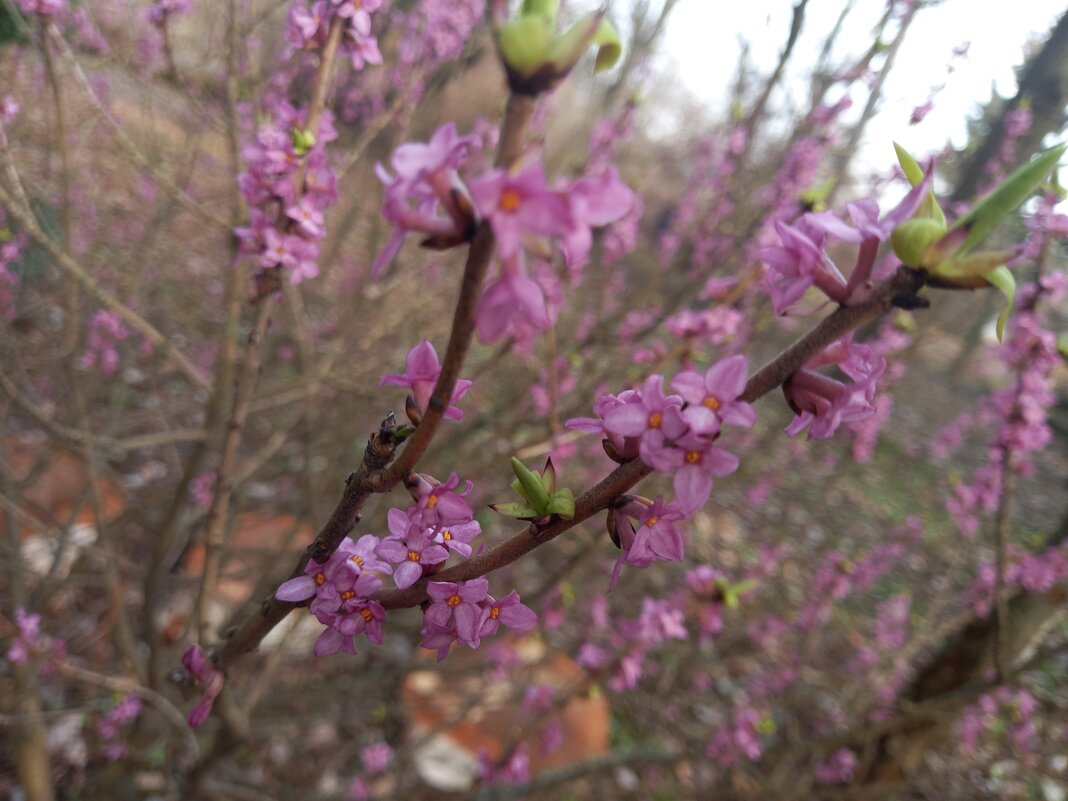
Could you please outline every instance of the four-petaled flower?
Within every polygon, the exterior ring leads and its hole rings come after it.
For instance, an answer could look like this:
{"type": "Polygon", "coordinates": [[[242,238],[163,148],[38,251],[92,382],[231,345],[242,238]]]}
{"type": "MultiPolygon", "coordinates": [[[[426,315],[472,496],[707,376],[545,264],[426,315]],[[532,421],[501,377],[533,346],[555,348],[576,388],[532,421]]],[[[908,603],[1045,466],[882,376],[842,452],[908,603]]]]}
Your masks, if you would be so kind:
{"type": "MultiPolygon", "coordinates": [[[[441,371],[441,365],[435,349],[429,341],[424,339],[409,351],[406,360],[405,372],[401,374],[390,374],[381,379],[380,386],[391,385],[409,388],[419,411],[425,413],[435,386],[441,371]]],[[[463,411],[453,404],[459,401],[474,383],[466,379],[458,379],[455,384],[450,402],[444,414],[445,419],[458,420],[463,419],[463,411]]]]}

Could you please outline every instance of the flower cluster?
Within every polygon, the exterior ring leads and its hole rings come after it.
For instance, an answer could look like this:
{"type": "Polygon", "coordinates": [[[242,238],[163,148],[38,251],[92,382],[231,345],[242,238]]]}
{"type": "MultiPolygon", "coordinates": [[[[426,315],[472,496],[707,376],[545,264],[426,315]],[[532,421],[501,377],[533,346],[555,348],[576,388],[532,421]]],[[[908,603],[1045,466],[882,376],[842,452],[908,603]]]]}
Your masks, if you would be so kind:
{"type": "MultiPolygon", "coordinates": [[[[392,575],[396,588],[403,589],[440,570],[452,553],[468,559],[472,554],[471,540],[482,531],[470,505],[463,498],[472,491],[470,481],[462,492],[456,492],[460,480],[454,473],[448,481],[440,482],[427,475],[415,474],[406,483],[415,502],[406,509],[391,508],[388,513],[389,535],[383,539],[367,534],[354,541],[347,537],[325,563],[309,561],[302,575],[286,581],[275,592],[276,599],[293,603],[309,602],[310,610],[326,628],[315,643],[314,654],[321,656],[343,651],[355,654],[355,637],[364,633],[372,643],[382,644],[385,609],[373,596],[381,589],[383,576],[392,575]]],[[[476,649],[482,638],[495,634],[502,624],[517,630],[527,630],[537,622],[535,613],[522,604],[516,590],[499,600],[488,594],[488,580],[479,578],[464,582],[428,582],[427,591],[432,601],[425,610],[422,645],[444,658],[455,641],[476,649]]]]}
{"type": "Polygon", "coordinates": [[[337,137],[330,113],[325,111],[315,133],[305,130],[307,113],[282,103],[276,119],[259,130],[255,143],[243,149],[248,169],[238,177],[239,186],[250,210],[249,225],[235,230],[241,242],[241,251],[258,257],[260,267],[264,270],[286,269],[293,284],[318,275],[319,243],[325,235],[324,211],[337,197],[336,176],[327,165],[325,144],[337,137]]]}
{"type": "Polygon", "coordinates": [[[299,0],[290,9],[285,34],[289,55],[298,50],[319,50],[325,45],[332,25],[339,19],[343,27],[340,51],[349,57],[354,70],[360,71],[368,64],[382,64],[383,59],[376,38],[372,33],[372,13],[380,8],[382,0],[319,0],[309,7],[303,0],[299,0]]]}
{"type": "Polygon", "coordinates": [[[776,220],[775,227],[781,243],[763,248],[759,255],[767,268],[766,283],[776,314],[784,314],[814,285],[833,302],[844,305],[853,305],[866,299],[870,295],[872,272],[880,244],[889,237],[895,228],[913,216],[930,190],[931,173],[928,169],[926,178],[910,190],[898,206],[880,218],[878,205],[869,199],[846,204],[852,225],[847,224],[831,212],[812,212],[805,214],[792,224],[776,220]],[[825,250],[831,240],[859,246],[858,258],[847,281],[825,250]]]}
{"type": "Polygon", "coordinates": [[[622,549],[622,554],[617,561],[610,581],[609,590],[613,590],[617,584],[624,564],[630,564],[643,569],[658,560],[681,561],[684,554],[685,542],[682,534],[674,523],[684,520],[686,516],[676,502],[665,503],[661,496],[650,503],[642,499],[629,499],[628,503],[614,510],[609,522],[614,529],[612,536],[622,549]]]}
{"type": "Polygon", "coordinates": [[[829,439],[842,423],[854,423],[868,418],[876,412],[875,399],[876,383],[886,369],[886,360],[877,354],[871,346],[852,343],[851,335],[836,342],[808,361],[804,367],[794,372],[783,385],[783,391],[788,403],[797,416],[785,430],[791,437],[808,428],[808,439],[829,439]],[[814,369],[834,364],[853,382],[847,384],[815,371],[814,369]]]}
{"type": "Polygon", "coordinates": [[[438,661],[446,657],[453,643],[458,643],[477,649],[482,638],[496,634],[502,624],[518,631],[525,631],[535,627],[537,615],[520,602],[520,595],[514,589],[500,601],[488,594],[488,579],[477,578],[463,582],[428,582],[427,591],[432,602],[425,612],[422,633],[424,638],[420,645],[437,652],[438,661]]]}
{"type": "Polygon", "coordinates": [[[446,482],[439,482],[428,475],[416,474],[408,483],[408,488],[416,503],[404,510],[393,508],[388,513],[389,534],[376,549],[378,556],[396,566],[393,575],[395,584],[400,588],[411,586],[429,571],[436,572],[452,552],[468,559],[472,552],[469,542],[481,532],[481,525],[473,519],[474,511],[464,499],[473,487],[469,481],[463,493],[453,492],[459,484],[458,476],[454,472],[446,482]]]}
{"type": "Polygon", "coordinates": [[[706,502],[710,494],[714,477],[728,475],[738,469],[738,458],[715,445],[724,424],[751,428],[756,419],[750,404],[738,399],[746,387],[748,369],[746,357],[733,355],[712,365],[703,375],[694,371],[683,371],[672,380],[671,387],[679,394],[665,395],[662,375],[651,375],[640,390],[628,390],[617,396],[602,396],[594,403],[598,418],[578,418],[567,421],[566,427],[605,435],[605,449],[614,460],[624,461],[637,457],[654,470],[673,475],[678,505],[684,515],[692,514],[706,502]]]}
{"type": "Polygon", "coordinates": [[[128,748],[124,740],[125,733],[123,729],[133,723],[138,717],[142,708],[141,699],[134,695],[126,695],[111,709],[102,717],[96,721],[95,729],[105,748],[105,757],[109,760],[114,761],[120,759],[126,755],[128,748]]]}
{"type": "MultiPolygon", "coordinates": [[[[24,233],[14,235],[6,225],[6,213],[0,208],[0,317],[11,320],[16,316],[15,301],[15,290],[19,282],[18,276],[11,270],[11,266],[19,259],[28,242],[28,236],[24,233]]],[[[5,122],[5,110],[9,103],[17,111],[17,105],[8,97],[0,99],[0,126],[5,122]]]]}
{"type": "Polygon", "coordinates": [[[17,0],[16,4],[22,13],[28,15],[39,15],[43,17],[53,17],[58,15],[67,10],[68,5],[66,0],[17,0]]]}
{"type": "Polygon", "coordinates": [[[65,649],[60,641],[54,642],[41,631],[40,614],[30,613],[18,606],[15,611],[16,632],[11,642],[6,656],[9,661],[16,664],[26,663],[33,654],[42,654],[54,648],[58,654],[65,649]]]}
{"type": "Polygon", "coordinates": [[[634,196],[612,167],[551,188],[539,163],[532,163],[514,172],[493,168],[465,183],[458,172],[475,143],[473,137],[461,137],[451,123],[438,130],[427,144],[408,143],[396,149],[391,160],[394,176],[379,165],[378,176],[386,186],[383,215],[397,230],[375,261],[375,272],[381,271],[396,254],[408,234],[421,234],[425,247],[448,248],[470,241],[480,220],[488,221],[496,240],[500,267],[499,276],[487,285],[477,311],[478,337],[488,343],[510,333],[519,335],[542,330],[551,325],[543,285],[530,276],[534,268],[526,263],[528,248],[536,257],[547,253],[546,240],[557,241],[565,262],[574,271],[588,262],[592,241],[592,229],[622,218],[633,206],[634,196]]]}
{"type": "Polygon", "coordinates": [[[148,9],[147,13],[149,22],[158,27],[162,27],[166,24],[168,19],[173,16],[187,11],[191,5],[191,0],[153,0],[148,9]]]}
{"type": "Polygon", "coordinates": [[[983,740],[989,738],[1006,737],[1022,758],[1029,763],[1033,762],[1039,733],[1035,724],[1035,714],[1038,709],[1038,701],[1029,689],[1003,686],[985,695],[962,715],[957,727],[963,751],[975,753],[979,749],[983,740]]]}
{"type": "Polygon", "coordinates": [[[382,626],[386,610],[370,597],[382,587],[381,574],[390,575],[391,567],[376,556],[376,549],[380,543],[379,537],[364,534],[357,542],[347,537],[324,564],[309,559],[302,575],[284,582],[274,594],[279,600],[296,603],[310,600],[310,611],[327,627],[315,642],[314,651],[319,657],[342,651],[355,654],[355,637],[362,633],[373,643],[382,644],[382,626]]]}
{"type": "Polygon", "coordinates": [[[90,321],[86,347],[79,360],[79,366],[83,369],[97,369],[106,376],[114,375],[119,365],[120,357],[117,347],[130,336],[125,324],[117,312],[105,309],[95,312],[90,321]]]}

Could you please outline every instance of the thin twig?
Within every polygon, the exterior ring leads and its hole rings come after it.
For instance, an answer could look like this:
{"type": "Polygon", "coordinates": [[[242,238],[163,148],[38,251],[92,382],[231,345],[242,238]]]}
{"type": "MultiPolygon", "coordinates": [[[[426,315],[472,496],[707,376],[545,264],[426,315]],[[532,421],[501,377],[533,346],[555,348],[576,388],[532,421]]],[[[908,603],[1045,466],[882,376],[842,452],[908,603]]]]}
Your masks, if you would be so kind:
{"type": "Polygon", "coordinates": [[[174,345],[172,341],[142,317],[101,286],[98,281],[71,257],[66,249],[59,246],[40,228],[31,214],[27,212],[4,187],[0,185],[0,203],[19,226],[39,245],[48,252],[57,265],[66,271],[104,306],[117,314],[129,325],[167,355],[173,361],[176,368],[190,381],[205,390],[210,387],[210,382],[190,360],[174,345]]]}

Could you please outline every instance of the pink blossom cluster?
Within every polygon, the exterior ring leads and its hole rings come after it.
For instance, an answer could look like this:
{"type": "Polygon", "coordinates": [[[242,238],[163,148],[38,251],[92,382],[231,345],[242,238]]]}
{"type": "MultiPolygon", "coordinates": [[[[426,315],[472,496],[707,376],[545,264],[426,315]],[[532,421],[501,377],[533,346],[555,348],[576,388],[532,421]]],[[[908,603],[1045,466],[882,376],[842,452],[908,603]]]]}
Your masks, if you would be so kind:
{"type": "Polygon", "coordinates": [[[65,654],[66,648],[62,640],[55,640],[41,631],[41,616],[19,607],[15,611],[15,621],[16,631],[10,642],[6,657],[11,663],[26,664],[33,656],[54,656],[61,657],[65,654]]]}
{"type": "Polygon", "coordinates": [[[310,601],[310,612],[327,627],[315,642],[314,651],[318,657],[342,651],[355,654],[355,638],[362,633],[373,643],[382,644],[382,626],[385,616],[384,608],[370,597],[383,586],[380,574],[389,575],[392,571],[389,565],[377,557],[376,551],[381,539],[372,535],[365,535],[355,541],[347,537],[324,564],[310,558],[302,575],[286,581],[276,590],[275,597],[283,601],[298,603],[310,601]]]}
{"type": "Polygon", "coordinates": [[[471,136],[460,137],[453,124],[445,124],[434,135],[428,144],[408,143],[396,149],[391,159],[392,175],[379,165],[378,174],[386,188],[382,215],[395,226],[395,233],[375,261],[373,272],[378,274],[392,260],[409,234],[423,235],[423,245],[435,248],[454,247],[470,241],[480,220],[488,221],[496,241],[500,274],[486,286],[476,312],[477,332],[483,342],[492,342],[507,334],[526,337],[551,325],[544,285],[531,277],[536,268],[527,267],[528,253],[539,262],[550,240],[557,243],[567,265],[577,271],[588,261],[592,242],[591,228],[602,226],[622,217],[631,207],[634,194],[624,185],[613,167],[551,188],[540,164],[534,162],[513,172],[494,168],[466,182],[458,173],[475,141],[471,136]]]}
{"type": "Polygon", "coordinates": [[[881,323],[877,336],[865,342],[865,346],[870,347],[875,358],[881,358],[886,361],[887,367],[880,381],[883,391],[874,398],[874,411],[870,416],[848,424],[854,435],[852,450],[854,459],[859,462],[869,461],[874,454],[880,432],[889,420],[894,406],[894,399],[888,389],[903,377],[907,369],[903,360],[890,360],[894,354],[905,350],[912,342],[912,337],[897,326],[893,320],[887,319],[881,323]]]}
{"type": "Polygon", "coordinates": [[[808,212],[792,223],[775,221],[780,244],[761,248],[759,256],[766,266],[766,286],[777,314],[785,314],[810,288],[815,287],[833,302],[842,305],[853,305],[868,299],[872,286],[872,273],[879,247],[900,224],[911,218],[930,189],[931,173],[929,169],[925,180],[911,189],[896,207],[880,218],[878,205],[872,200],[859,200],[846,205],[852,225],[848,224],[831,212],[808,212]],[[847,281],[826,251],[831,241],[859,245],[858,257],[847,281]]]}
{"type": "Polygon", "coordinates": [[[660,266],[665,269],[673,264],[685,243],[692,243],[693,258],[692,265],[697,268],[707,267],[717,259],[725,256],[733,244],[730,237],[722,233],[722,222],[735,210],[730,191],[731,180],[745,151],[748,139],[744,127],[739,125],[727,132],[708,135],[697,142],[690,159],[686,185],[658,241],[660,266]]]}
{"type": "Polygon", "coordinates": [[[360,71],[368,64],[380,65],[383,61],[377,39],[372,33],[372,14],[382,6],[381,0],[318,0],[309,7],[305,0],[297,0],[290,10],[284,35],[290,54],[298,50],[319,50],[326,44],[331,27],[336,19],[342,20],[341,52],[348,56],[354,70],[360,71]]]}
{"type": "MultiPolygon", "coordinates": [[[[6,218],[5,212],[0,208],[0,316],[10,320],[16,316],[15,296],[19,281],[18,276],[11,268],[20,258],[28,242],[28,236],[24,233],[14,234],[5,226],[6,218]]],[[[11,98],[5,98],[0,103],[0,124],[3,124],[3,104],[11,98]]]]}
{"type": "MultiPolygon", "coordinates": [[[[1055,272],[1041,276],[1036,283],[1021,290],[1017,297],[1016,314],[1011,320],[1008,338],[996,353],[1014,377],[1010,386],[994,391],[976,414],[977,419],[993,426],[995,433],[988,447],[988,460],[974,472],[970,480],[956,483],[946,501],[946,507],[963,533],[971,536],[979,529],[980,513],[990,514],[997,509],[1000,501],[1005,471],[1010,469],[1025,477],[1033,471],[1032,455],[1047,446],[1053,437],[1048,421],[1048,412],[1057,399],[1053,389],[1053,372],[1061,360],[1058,350],[1057,335],[1048,325],[1042,304],[1057,305],[1068,292],[1068,285],[1062,273],[1055,272]]],[[[1041,242],[1068,226],[1068,218],[1052,212],[1054,199],[1045,198],[1030,223],[1032,238],[1041,242]]]]}
{"type": "Polygon", "coordinates": [[[293,284],[318,275],[319,244],[325,235],[324,212],[337,196],[336,176],[328,166],[325,144],[337,137],[330,113],[325,111],[316,132],[304,131],[307,113],[284,103],[278,107],[276,118],[258,131],[255,143],[243,148],[248,169],[238,177],[238,184],[249,207],[249,225],[235,230],[244,253],[256,256],[262,270],[286,269],[293,284]]]}
{"type": "Polygon", "coordinates": [[[128,735],[128,727],[139,717],[142,707],[141,699],[134,695],[126,695],[113,707],[96,721],[95,729],[105,748],[105,756],[108,760],[113,761],[123,758],[128,753],[128,747],[125,740],[128,735]]]}
{"type": "Polygon", "coordinates": [[[913,516],[901,527],[892,531],[892,536],[888,541],[877,544],[865,553],[850,555],[839,549],[832,549],[826,553],[809,586],[810,600],[802,607],[795,624],[801,631],[808,632],[826,623],[829,619],[834,606],[854,594],[869,589],[878,580],[890,572],[922,535],[922,520],[913,516]]]}
{"type": "Polygon", "coordinates": [[[1006,736],[1021,758],[1028,763],[1033,763],[1036,749],[1038,733],[1034,718],[1039,703],[1029,689],[1002,686],[983,696],[962,714],[957,725],[962,750],[973,754],[979,750],[985,740],[1001,735],[1006,736]]]}
{"type": "Polygon", "coordinates": [[[90,320],[85,350],[79,360],[79,366],[83,369],[96,369],[105,376],[113,375],[118,368],[120,361],[118,346],[129,337],[129,332],[125,324],[117,312],[107,309],[95,311],[90,320]]]}
{"type": "Polygon", "coordinates": [[[166,25],[168,19],[173,16],[188,11],[191,6],[192,0],[152,0],[147,11],[147,16],[150,23],[158,27],[166,25]]]}
{"type": "MultiPolygon", "coordinates": [[[[355,654],[355,637],[363,633],[374,644],[382,644],[385,609],[372,597],[382,587],[382,577],[392,575],[395,585],[402,590],[439,571],[452,553],[468,559],[473,552],[470,543],[482,530],[464,496],[472,491],[470,481],[463,492],[456,492],[460,480],[455,473],[444,483],[423,474],[414,474],[406,484],[415,502],[405,510],[393,508],[388,511],[389,535],[383,539],[367,534],[355,542],[347,537],[325,563],[309,561],[303,574],[282,584],[274,594],[280,600],[296,603],[310,602],[310,611],[327,627],[315,643],[315,654],[321,656],[343,651],[355,654]]],[[[431,600],[424,613],[422,646],[437,652],[439,659],[444,659],[454,642],[476,649],[483,638],[496,634],[502,624],[521,632],[536,625],[536,614],[522,603],[515,589],[499,600],[490,595],[488,579],[478,578],[463,582],[429,582],[426,589],[431,600]]]]}
{"type": "Polygon", "coordinates": [[[606,450],[613,459],[624,461],[638,457],[652,469],[674,476],[674,488],[682,515],[690,515],[708,501],[714,477],[728,475],[738,469],[738,458],[714,445],[724,424],[749,428],[755,423],[755,413],[749,404],[738,399],[745,389],[748,373],[747,359],[742,356],[732,356],[713,364],[703,375],[695,371],[683,371],[672,380],[671,386],[678,394],[665,395],[662,375],[648,377],[640,390],[627,390],[617,396],[603,394],[595,403],[596,418],[576,418],[568,421],[566,427],[604,435],[606,450]]]}
{"type": "Polygon", "coordinates": [[[716,728],[708,744],[706,751],[708,758],[725,767],[729,767],[739,764],[744,760],[755,761],[759,760],[764,750],[763,738],[759,730],[763,717],[757,709],[740,701],[736,707],[730,719],[716,728]]]}
{"type": "Polygon", "coordinates": [[[852,750],[844,748],[837,751],[824,761],[816,765],[814,769],[814,776],[819,783],[826,784],[846,784],[852,779],[858,763],[857,756],[852,750]]]}
{"type": "Polygon", "coordinates": [[[404,125],[411,111],[424,95],[428,81],[435,73],[448,68],[448,64],[461,56],[475,29],[484,18],[485,0],[424,0],[405,8],[393,3],[383,27],[391,32],[393,59],[370,80],[351,80],[339,90],[341,118],[350,123],[362,124],[386,114],[396,115],[398,125],[404,125]]]}
{"type": "Polygon", "coordinates": [[[446,657],[454,642],[478,649],[482,638],[496,634],[502,624],[516,631],[528,631],[537,624],[537,614],[521,603],[519,593],[514,590],[499,600],[488,594],[489,582],[484,577],[461,582],[429,582],[426,588],[431,601],[424,614],[422,647],[436,651],[439,662],[446,657]]]}
{"type": "Polygon", "coordinates": [[[795,436],[808,428],[808,439],[826,439],[831,437],[843,423],[856,423],[874,415],[877,409],[875,402],[876,385],[886,368],[886,359],[879,355],[872,346],[852,343],[852,335],[847,335],[822,351],[791,375],[783,385],[785,398],[796,416],[786,429],[787,434],[795,436]],[[848,384],[816,371],[820,367],[834,365],[850,380],[848,384]]]}
{"type": "MultiPolygon", "coordinates": [[[[1003,581],[1008,588],[1019,587],[1029,592],[1045,593],[1051,590],[1057,584],[1068,579],[1068,544],[1055,545],[1038,552],[1027,552],[1011,544],[1007,549],[1007,561],[1003,581]]],[[[985,616],[992,610],[997,584],[997,570],[993,561],[985,561],[979,567],[975,580],[965,593],[965,598],[979,616],[985,616]]]]}
{"type": "Polygon", "coordinates": [[[16,0],[16,4],[21,12],[27,15],[38,15],[42,17],[54,17],[59,15],[68,9],[68,5],[67,0],[16,0]]]}
{"type": "Polygon", "coordinates": [[[410,479],[407,485],[415,503],[404,510],[393,508],[388,513],[389,534],[375,550],[379,557],[396,566],[393,572],[394,583],[400,588],[410,587],[430,570],[434,572],[449,559],[450,552],[468,559],[473,551],[469,543],[481,532],[481,525],[474,519],[474,510],[463,498],[473,489],[468,481],[465,490],[459,493],[454,491],[459,485],[459,478],[454,472],[446,482],[440,482],[428,475],[417,474],[410,479]]]}

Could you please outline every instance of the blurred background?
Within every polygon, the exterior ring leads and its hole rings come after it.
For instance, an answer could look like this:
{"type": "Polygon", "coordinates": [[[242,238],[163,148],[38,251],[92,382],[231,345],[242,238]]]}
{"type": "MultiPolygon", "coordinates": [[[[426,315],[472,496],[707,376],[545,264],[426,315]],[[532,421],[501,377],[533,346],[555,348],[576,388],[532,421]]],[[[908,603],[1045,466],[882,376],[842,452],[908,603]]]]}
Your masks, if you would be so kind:
{"type": "MultiPolygon", "coordinates": [[[[249,222],[237,182],[257,132],[282,102],[309,103],[318,60],[286,45],[289,0],[175,4],[106,0],[76,3],[51,16],[0,0],[0,409],[0,528],[5,567],[0,572],[0,793],[37,801],[24,773],[37,763],[57,798],[1042,799],[1068,798],[1066,597],[1068,524],[1063,285],[1065,223],[1055,192],[1032,200],[994,235],[996,246],[1028,245],[1017,272],[1020,309],[1004,346],[992,334],[1001,298],[990,292],[932,294],[933,309],[896,313],[856,333],[889,361],[875,415],[822,442],[783,434],[793,415],[778,392],[757,403],[757,427],[722,438],[743,463],[686,526],[686,560],[625,571],[618,589],[606,592],[617,552],[598,516],[491,578],[498,597],[514,586],[541,620],[536,634],[501,637],[439,663],[421,648],[417,610],[391,611],[381,648],[362,641],[355,656],[312,657],[316,621],[295,613],[229,673],[224,708],[194,734],[183,721],[194,700],[166,679],[191,642],[227,428],[257,311],[249,300],[256,260],[240,254],[232,230],[249,222]],[[17,609],[40,616],[36,656],[26,659],[17,609]],[[992,611],[999,557],[1012,628],[1001,630],[992,611]],[[997,682],[996,650],[1012,675],[997,682]]],[[[593,262],[579,273],[545,260],[530,271],[545,292],[553,328],[476,344],[461,375],[474,380],[462,421],[445,425],[419,470],[468,480],[487,548],[522,528],[485,505],[511,499],[509,457],[539,466],[551,454],[565,485],[581,492],[613,468],[597,438],[565,428],[600,395],[743,352],[754,370],[831,311],[812,297],[780,319],[765,294],[760,249],[777,242],[774,224],[869,197],[888,209],[905,193],[892,142],[936,163],[935,192],[956,215],[1034,153],[1060,139],[1068,103],[1068,19],[1061,4],[1039,0],[982,9],[962,0],[760,1],[729,9],[705,0],[615,0],[608,12],[625,41],[621,64],[596,78],[586,64],[538,106],[531,146],[561,180],[612,163],[641,199],[595,239],[593,262]]],[[[402,142],[425,141],[446,121],[478,139],[469,173],[490,162],[506,91],[480,0],[385,0],[372,17],[384,64],[357,70],[342,60],[327,96],[338,138],[325,146],[339,193],[327,214],[317,277],[285,287],[264,335],[222,520],[222,569],[206,602],[207,647],[271,595],[332,511],[373,430],[405,401],[403,390],[378,385],[424,337],[443,354],[464,253],[421,249],[411,240],[381,277],[369,265],[389,237],[376,170],[402,142]]],[[[386,510],[410,503],[401,488],[370,501],[356,532],[386,535],[386,510]]],[[[670,491],[670,481],[653,475],[638,490],[650,498],[670,491]]],[[[847,271],[855,252],[844,246],[833,255],[847,271]]]]}

